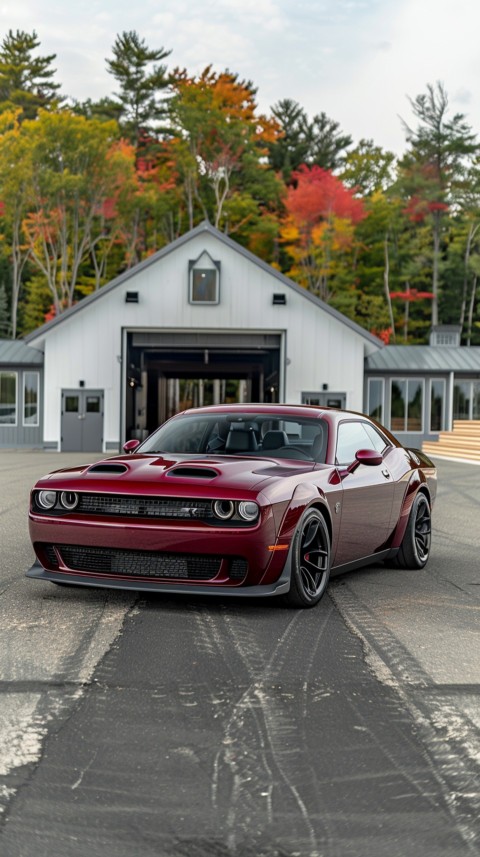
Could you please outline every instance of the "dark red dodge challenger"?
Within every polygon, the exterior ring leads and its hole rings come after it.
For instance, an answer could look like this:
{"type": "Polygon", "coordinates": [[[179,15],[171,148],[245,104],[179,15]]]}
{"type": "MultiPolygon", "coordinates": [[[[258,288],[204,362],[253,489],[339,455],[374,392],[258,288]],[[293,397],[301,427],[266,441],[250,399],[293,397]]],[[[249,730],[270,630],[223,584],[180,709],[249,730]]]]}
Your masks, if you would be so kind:
{"type": "Polygon", "coordinates": [[[161,592],[270,596],[283,595],[293,607],[313,607],[323,596],[331,574],[386,560],[401,568],[420,569],[428,562],[431,540],[431,510],[436,491],[436,472],[433,463],[419,451],[406,449],[380,424],[358,413],[325,408],[275,405],[233,405],[188,410],[170,419],[141,444],[132,440],[124,445],[125,454],[96,463],[57,471],[41,479],[32,490],[29,525],[37,561],[27,573],[29,577],[61,583],[161,592]]]}

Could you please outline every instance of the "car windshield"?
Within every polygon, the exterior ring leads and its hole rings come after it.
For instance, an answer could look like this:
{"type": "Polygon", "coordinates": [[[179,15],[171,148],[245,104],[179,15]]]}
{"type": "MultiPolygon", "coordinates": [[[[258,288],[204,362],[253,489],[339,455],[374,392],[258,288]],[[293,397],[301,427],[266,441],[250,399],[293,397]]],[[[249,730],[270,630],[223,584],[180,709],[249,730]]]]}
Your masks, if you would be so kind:
{"type": "Polygon", "coordinates": [[[139,453],[164,453],[260,456],[316,462],[325,462],[327,438],[327,423],[321,418],[300,418],[269,413],[207,414],[203,413],[182,415],[172,419],[162,426],[137,448],[139,453]]]}

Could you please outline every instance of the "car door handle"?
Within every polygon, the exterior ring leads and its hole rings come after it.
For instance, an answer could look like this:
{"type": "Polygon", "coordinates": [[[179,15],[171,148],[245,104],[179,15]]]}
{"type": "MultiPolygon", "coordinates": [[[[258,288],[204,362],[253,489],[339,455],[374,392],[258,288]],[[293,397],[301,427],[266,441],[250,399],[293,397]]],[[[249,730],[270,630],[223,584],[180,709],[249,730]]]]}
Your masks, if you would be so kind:
{"type": "Polygon", "coordinates": [[[389,479],[391,475],[390,476],[390,472],[386,469],[384,469],[382,470],[382,474],[385,478],[389,479]]]}

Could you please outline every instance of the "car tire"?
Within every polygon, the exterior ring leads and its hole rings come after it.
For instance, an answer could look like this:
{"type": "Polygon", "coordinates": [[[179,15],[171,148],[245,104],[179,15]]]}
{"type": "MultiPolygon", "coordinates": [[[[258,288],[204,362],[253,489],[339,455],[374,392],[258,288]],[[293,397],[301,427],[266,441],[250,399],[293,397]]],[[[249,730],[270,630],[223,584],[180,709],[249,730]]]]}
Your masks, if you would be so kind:
{"type": "Polygon", "coordinates": [[[325,593],[329,581],[331,557],[330,540],[325,518],[317,508],[308,508],[302,516],[293,537],[292,550],[290,592],[284,597],[287,605],[294,608],[309,608],[315,606],[325,593]]]}
{"type": "Polygon", "coordinates": [[[423,492],[419,492],[415,497],[411,509],[407,526],[399,551],[393,561],[393,566],[404,569],[420,569],[425,566],[429,558],[431,542],[431,512],[429,500],[423,492]]]}

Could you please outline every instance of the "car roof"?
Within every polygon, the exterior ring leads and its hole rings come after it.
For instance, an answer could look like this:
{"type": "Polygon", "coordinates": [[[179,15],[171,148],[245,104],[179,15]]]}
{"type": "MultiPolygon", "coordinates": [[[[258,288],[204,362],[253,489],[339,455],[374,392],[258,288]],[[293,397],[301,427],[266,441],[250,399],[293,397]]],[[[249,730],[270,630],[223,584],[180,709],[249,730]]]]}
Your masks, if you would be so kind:
{"type": "Polygon", "coordinates": [[[230,414],[234,413],[245,414],[258,414],[262,413],[267,414],[296,417],[306,416],[315,417],[320,417],[324,416],[328,413],[341,415],[364,416],[355,412],[335,408],[323,407],[312,405],[295,405],[285,404],[249,403],[247,404],[215,405],[188,409],[182,412],[184,414],[230,414]]]}

